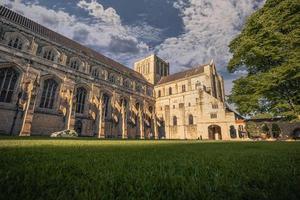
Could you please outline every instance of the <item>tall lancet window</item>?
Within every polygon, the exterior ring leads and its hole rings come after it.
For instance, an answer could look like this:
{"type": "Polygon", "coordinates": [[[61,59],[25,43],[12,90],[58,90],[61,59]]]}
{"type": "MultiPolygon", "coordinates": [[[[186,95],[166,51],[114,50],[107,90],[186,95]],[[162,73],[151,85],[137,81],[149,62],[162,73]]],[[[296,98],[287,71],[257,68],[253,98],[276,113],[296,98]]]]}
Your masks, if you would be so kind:
{"type": "Polygon", "coordinates": [[[173,88],[169,87],[169,95],[172,95],[172,89],[173,88]]]}
{"type": "Polygon", "coordinates": [[[40,103],[40,107],[42,108],[53,109],[53,107],[55,99],[58,86],[58,84],[55,80],[51,79],[48,79],[44,81],[44,83],[42,95],[40,103]]]}
{"type": "Polygon", "coordinates": [[[0,102],[3,102],[10,103],[12,99],[13,94],[15,90],[16,83],[18,78],[18,73],[12,68],[4,68],[0,69],[0,102]]]}
{"type": "Polygon", "coordinates": [[[110,101],[109,102],[110,99],[108,95],[106,94],[104,94],[103,96],[104,108],[103,112],[104,110],[103,114],[105,118],[108,118],[109,105],[110,101]]]}
{"type": "Polygon", "coordinates": [[[189,118],[189,125],[193,125],[194,123],[193,115],[190,114],[188,120],[189,118]]]}
{"type": "Polygon", "coordinates": [[[77,89],[76,94],[76,113],[82,113],[80,114],[84,113],[85,103],[87,94],[87,90],[85,88],[81,87],[77,89]]]}
{"type": "Polygon", "coordinates": [[[175,116],[173,116],[173,126],[177,126],[177,117],[175,116]]]}

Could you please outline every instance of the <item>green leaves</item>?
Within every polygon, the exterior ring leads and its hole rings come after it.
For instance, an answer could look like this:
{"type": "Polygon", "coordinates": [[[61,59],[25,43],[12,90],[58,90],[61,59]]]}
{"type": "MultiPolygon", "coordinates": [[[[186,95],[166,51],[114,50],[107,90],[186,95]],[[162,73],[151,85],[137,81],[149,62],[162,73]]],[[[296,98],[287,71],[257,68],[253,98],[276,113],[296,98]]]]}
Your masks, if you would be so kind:
{"type": "Polygon", "coordinates": [[[230,102],[236,104],[237,108],[242,114],[253,115],[263,112],[269,112],[274,115],[285,115],[293,118],[300,114],[299,106],[300,92],[300,11],[300,5],[298,0],[268,0],[263,8],[252,15],[248,20],[241,34],[230,43],[230,52],[233,53],[233,57],[230,61],[228,67],[229,72],[234,72],[238,70],[242,67],[247,69],[248,75],[234,82],[232,93],[229,97],[230,102]]]}

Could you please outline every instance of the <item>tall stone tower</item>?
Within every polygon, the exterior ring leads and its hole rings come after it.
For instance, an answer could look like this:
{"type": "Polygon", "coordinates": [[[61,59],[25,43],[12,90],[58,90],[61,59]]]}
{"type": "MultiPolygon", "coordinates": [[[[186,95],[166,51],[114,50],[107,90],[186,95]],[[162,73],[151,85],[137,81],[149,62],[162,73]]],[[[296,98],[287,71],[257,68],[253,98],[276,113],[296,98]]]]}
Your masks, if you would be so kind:
{"type": "Polygon", "coordinates": [[[149,56],[134,63],[134,70],[138,72],[143,75],[146,80],[151,83],[155,85],[162,77],[170,75],[169,74],[169,63],[163,60],[154,54],[149,56]]]}

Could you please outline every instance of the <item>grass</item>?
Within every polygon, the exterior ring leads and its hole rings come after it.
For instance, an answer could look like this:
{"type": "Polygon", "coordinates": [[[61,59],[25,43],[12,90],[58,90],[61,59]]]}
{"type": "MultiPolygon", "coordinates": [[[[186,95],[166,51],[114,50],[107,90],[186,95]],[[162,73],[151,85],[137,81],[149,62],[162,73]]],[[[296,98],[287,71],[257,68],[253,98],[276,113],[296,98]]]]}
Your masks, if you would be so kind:
{"type": "Polygon", "coordinates": [[[213,143],[194,141],[116,141],[82,139],[50,139],[30,137],[25,138],[0,137],[0,199],[149,199],[290,199],[300,199],[300,142],[217,142],[213,143]]]}

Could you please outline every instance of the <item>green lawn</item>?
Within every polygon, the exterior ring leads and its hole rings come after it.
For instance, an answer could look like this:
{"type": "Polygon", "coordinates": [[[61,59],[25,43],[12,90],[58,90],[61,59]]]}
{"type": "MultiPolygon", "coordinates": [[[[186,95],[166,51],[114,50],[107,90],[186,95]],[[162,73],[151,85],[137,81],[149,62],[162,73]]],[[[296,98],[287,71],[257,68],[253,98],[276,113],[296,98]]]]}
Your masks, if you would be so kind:
{"type": "Polygon", "coordinates": [[[52,139],[29,137],[31,138],[14,138],[0,137],[0,199],[95,199],[244,199],[282,199],[287,200],[300,199],[300,142],[217,142],[213,143],[193,141],[109,141],[90,139],[52,139]]]}

